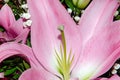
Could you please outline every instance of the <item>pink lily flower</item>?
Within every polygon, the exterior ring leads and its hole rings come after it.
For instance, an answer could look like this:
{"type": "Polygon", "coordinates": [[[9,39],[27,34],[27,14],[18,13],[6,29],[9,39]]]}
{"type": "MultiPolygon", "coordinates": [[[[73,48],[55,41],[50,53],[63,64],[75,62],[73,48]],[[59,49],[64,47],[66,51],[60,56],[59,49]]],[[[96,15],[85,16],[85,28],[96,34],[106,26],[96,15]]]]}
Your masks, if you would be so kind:
{"type": "Polygon", "coordinates": [[[120,39],[120,21],[117,21],[113,22],[113,15],[119,5],[117,1],[115,0],[93,0],[92,2],[85,11],[80,20],[79,25],[76,25],[75,23],[64,8],[59,1],[60,0],[28,0],[29,9],[32,16],[31,19],[33,23],[31,27],[31,40],[32,48],[29,47],[23,44],[14,43],[10,42],[0,45],[0,62],[9,57],[15,55],[21,56],[22,57],[30,63],[31,67],[31,68],[27,70],[20,76],[19,80],[120,80],[120,76],[119,78],[116,74],[110,78],[97,78],[101,75],[110,69],[110,68],[114,63],[120,56],[120,49],[119,45],[120,39]],[[59,30],[58,29],[58,25],[59,27],[60,25],[59,30]]]}
{"type": "Polygon", "coordinates": [[[24,29],[23,28],[22,22],[23,24],[22,19],[20,19],[16,21],[14,17],[14,13],[13,15],[12,11],[7,4],[3,6],[0,11],[0,26],[1,26],[6,30],[4,32],[0,32],[0,44],[8,41],[16,41],[17,42],[22,41],[22,43],[25,43],[27,37],[29,32],[29,29],[28,28],[24,29]]]}

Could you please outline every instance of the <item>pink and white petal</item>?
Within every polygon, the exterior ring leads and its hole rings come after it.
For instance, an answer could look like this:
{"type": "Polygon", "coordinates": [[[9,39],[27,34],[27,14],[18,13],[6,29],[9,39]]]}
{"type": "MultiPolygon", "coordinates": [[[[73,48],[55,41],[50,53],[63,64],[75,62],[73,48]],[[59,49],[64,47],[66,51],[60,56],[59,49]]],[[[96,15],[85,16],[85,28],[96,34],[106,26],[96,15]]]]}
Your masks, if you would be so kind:
{"type": "Polygon", "coordinates": [[[88,40],[93,36],[91,35],[97,34],[95,33],[97,29],[98,31],[101,29],[102,29],[108,25],[113,21],[113,16],[115,12],[118,7],[118,5],[119,5],[117,0],[105,0],[107,1],[101,0],[93,0],[86,10],[85,11],[82,16],[80,20],[79,25],[80,30],[83,41],[83,43],[84,45],[87,41],[88,40]]]}
{"type": "Polygon", "coordinates": [[[69,80],[81,80],[78,78],[72,78],[69,80]]]}
{"type": "Polygon", "coordinates": [[[6,32],[0,32],[0,41],[4,41],[3,42],[10,39],[10,38],[7,34],[6,32]]]}
{"type": "Polygon", "coordinates": [[[119,37],[120,33],[120,21],[116,21],[118,22],[115,22],[109,26],[106,27],[102,30],[101,30],[92,36],[92,38],[88,41],[84,47],[82,47],[82,54],[84,55],[81,55],[76,68],[73,70],[73,74],[78,77],[78,75],[81,79],[85,78],[92,79],[90,78],[95,78],[101,75],[110,69],[114,63],[120,56],[120,35],[119,37]]]}
{"type": "MultiPolygon", "coordinates": [[[[0,25],[5,28],[6,32],[7,30],[7,35],[9,39],[10,40],[15,38],[19,35],[26,31],[27,30],[23,29],[23,24],[22,19],[20,19],[17,21],[16,22],[13,14],[12,11],[8,5],[7,4],[3,6],[0,12],[0,25]]],[[[25,39],[24,37],[25,40],[28,35],[29,31],[29,28],[25,35],[25,39]]]]}
{"type": "Polygon", "coordinates": [[[22,43],[25,43],[27,38],[30,31],[30,29],[28,28],[23,28],[23,23],[22,19],[20,19],[14,23],[9,29],[7,32],[8,36],[11,37],[11,40],[16,40],[14,41],[18,42],[22,40],[22,43]]]}
{"type": "Polygon", "coordinates": [[[41,68],[31,68],[29,69],[22,73],[22,74],[19,79],[20,80],[60,80],[57,76],[53,75],[50,73],[41,68]]]}
{"type": "Polygon", "coordinates": [[[6,3],[1,9],[0,12],[0,25],[2,26],[7,30],[9,30],[10,26],[12,26],[14,24],[15,20],[14,16],[11,9],[10,8],[6,3]]]}
{"type": "Polygon", "coordinates": [[[26,43],[26,42],[30,29],[27,28],[22,31],[21,32],[14,40],[17,42],[26,43]]]}
{"type": "Polygon", "coordinates": [[[109,70],[117,59],[120,57],[120,37],[118,36],[120,33],[119,29],[120,31],[120,21],[116,21],[112,23],[110,29],[111,27],[110,34],[112,35],[109,35],[109,40],[111,43],[110,42],[111,46],[111,51],[110,49],[111,53],[106,54],[108,55],[103,54],[107,57],[106,58],[102,64],[98,67],[99,71],[100,72],[94,72],[98,74],[95,75],[97,76],[101,75],[109,70]]]}
{"type": "Polygon", "coordinates": [[[99,78],[94,80],[120,80],[120,77],[118,75],[114,75],[110,78],[99,78]]]}
{"type": "Polygon", "coordinates": [[[21,18],[16,21],[15,22],[13,25],[14,26],[11,26],[14,31],[14,32],[18,33],[16,34],[22,33],[20,32],[24,30],[23,25],[23,20],[21,18]]]}
{"type": "Polygon", "coordinates": [[[0,62],[1,62],[7,58],[12,56],[17,55],[24,58],[25,60],[29,62],[31,66],[36,66],[40,65],[35,58],[33,52],[31,48],[23,44],[16,43],[14,42],[15,43],[10,42],[12,43],[8,42],[10,43],[5,43],[1,45],[0,46],[0,62]]]}
{"type": "MultiPolygon", "coordinates": [[[[33,23],[31,27],[31,37],[32,47],[34,52],[36,56],[43,65],[44,66],[49,70],[57,71],[56,70],[57,65],[56,62],[57,61],[55,55],[56,55],[55,50],[60,51],[60,39],[58,38],[60,34],[60,31],[56,29],[59,27],[57,26],[64,25],[65,29],[64,30],[67,43],[67,52],[69,53],[72,48],[73,53],[77,54],[78,50],[80,50],[78,46],[79,43],[80,45],[80,40],[79,33],[77,29],[76,25],[73,20],[72,20],[70,16],[65,9],[58,0],[52,0],[52,2],[49,0],[28,0],[28,4],[31,16],[31,21],[32,19],[33,23]]],[[[75,59],[77,59],[76,57],[75,59]]]]}
{"type": "MultiPolygon", "coordinates": [[[[8,34],[12,34],[10,35],[14,37],[14,38],[20,34],[20,33],[24,31],[23,24],[23,23],[22,19],[18,19],[20,20],[15,21],[13,25],[11,25],[7,31],[8,34]]],[[[28,29],[28,31],[29,31],[29,30],[28,29]]],[[[26,32],[26,34],[27,34],[27,33],[26,32]]]]}
{"type": "Polygon", "coordinates": [[[0,78],[4,78],[4,73],[2,71],[0,74],[0,78]]]}

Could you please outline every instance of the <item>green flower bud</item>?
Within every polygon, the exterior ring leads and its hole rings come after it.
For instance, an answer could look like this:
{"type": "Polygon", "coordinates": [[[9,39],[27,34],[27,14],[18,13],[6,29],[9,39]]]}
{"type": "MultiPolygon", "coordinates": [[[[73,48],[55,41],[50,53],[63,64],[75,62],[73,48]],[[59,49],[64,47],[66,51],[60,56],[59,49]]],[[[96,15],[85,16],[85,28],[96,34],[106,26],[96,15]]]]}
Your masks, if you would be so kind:
{"type": "Polygon", "coordinates": [[[83,9],[89,4],[90,0],[72,0],[73,4],[77,7],[81,9],[83,9]]]}

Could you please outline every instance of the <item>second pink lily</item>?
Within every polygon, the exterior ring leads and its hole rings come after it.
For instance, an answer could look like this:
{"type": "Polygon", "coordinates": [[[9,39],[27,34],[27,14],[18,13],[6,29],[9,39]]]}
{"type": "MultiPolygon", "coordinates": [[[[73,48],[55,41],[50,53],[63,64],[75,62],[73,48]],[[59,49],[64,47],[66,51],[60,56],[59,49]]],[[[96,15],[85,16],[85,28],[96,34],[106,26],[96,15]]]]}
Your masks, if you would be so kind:
{"type": "Polygon", "coordinates": [[[2,29],[3,27],[5,31],[4,32],[0,32],[0,44],[1,44],[8,41],[9,42],[10,41],[14,41],[18,42],[21,41],[23,43],[27,42],[26,41],[26,39],[30,30],[27,28],[24,29],[23,27],[23,23],[22,19],[20,19],[16,21],[13,13],[12,12],[12,11],[8,5],[6,4],[1,8],[0,13],[0,28],[2,25],[2,29]]]}

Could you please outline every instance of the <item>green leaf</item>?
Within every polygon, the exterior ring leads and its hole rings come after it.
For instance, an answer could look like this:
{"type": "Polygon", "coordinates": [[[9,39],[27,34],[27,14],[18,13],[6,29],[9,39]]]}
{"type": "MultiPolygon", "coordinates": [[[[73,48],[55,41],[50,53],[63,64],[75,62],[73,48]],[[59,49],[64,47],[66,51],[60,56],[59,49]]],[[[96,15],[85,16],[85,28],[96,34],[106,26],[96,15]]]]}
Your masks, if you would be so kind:
{"type": "Polygon", "coordinates": [[[16,67],[9,70],[6,70],[5,75],[6,76],[7,76],[13,73],[18,69],[16,67]]]}
{"type": "Polygon", "coordinates": [[[4,32],[4,28],[0,26],[0,32],[4,32]]]}
{"type": "Polygon", "coordinates": [[[65,0],[60,0],[61,3],[65,2],[63,1],[65,0]]]}
{"type": "Polygon", "coordinates": [[[119,15],[115,17],[116,20],[120,20],[120,15],[119,15]]]}
{"type": "Polygon", "coordinates": [[[16,74],[12,77],[16,80],[18,79],[20,75],[18,74],[16,74]]]}
{"type": "Polygon", "coordinates": [[[72,0],[65,0],[66,5],[73,10],[74,10],[75,6],[73,5],[72,0]]]}
{"type": "Polygon", "coordinates": [[[31,47],[31,43],[29,37],[27,40],[27,45],[31,47]]]}
{"type": "Polygon", "coordinates": [[[24,61],[23,62],[25,69],[26,69],[30,68],[29,64],[24,61]]]}

